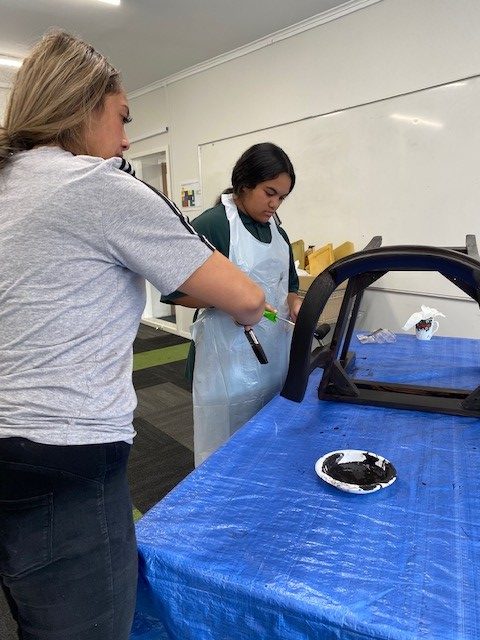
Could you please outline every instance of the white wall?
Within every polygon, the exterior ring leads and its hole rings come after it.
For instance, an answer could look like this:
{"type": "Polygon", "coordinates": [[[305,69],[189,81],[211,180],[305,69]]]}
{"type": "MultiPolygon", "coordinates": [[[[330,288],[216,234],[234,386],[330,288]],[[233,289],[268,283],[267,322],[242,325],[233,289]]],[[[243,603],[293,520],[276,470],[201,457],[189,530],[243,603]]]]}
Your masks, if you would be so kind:
{"type": "Polygon", "coordinates": [[[2,123],[9,91],[7,88],[1,87],[0,88],[0,123],[2,123]]]}
{"type": "MultiPolygon", "coordinates": [[[[178,201],[181,181],[199,177],[198,150],[199,144],[322,113],[474,75],[480,74],[480,48],[477,43],[480,26],[480,2],[476,0],[383,0],[376,4],[207,70],[131,99],[131,110],[135,119],[129,134],[134,138],[168,125],[168,133],[132,144],[132,154],[168,144],[170,149],[173,196],[178,201]]],[[[382,324],[394,330],[420,303],[421,299],[410,296],[373,292],[365,297],[368,322],[373,329],[382,324]],[[383,311],[376,313],[375,306],[381,306],[383,311]]],[[[476,323],[480,315],[472,303],[455,301],[455,309],[467,308],[474,319],[462,328],[459,322],[453,322],[448,334],[480,336],[476,323]]],[[[327,241],[321,215],[312,209],[318,218],[318,242],[327,241]]],[[[346,236],[353,221],[345,220],[346,236]]],[[[437,300],[437,308],[442,308],[442,300],[437,300]]]]}

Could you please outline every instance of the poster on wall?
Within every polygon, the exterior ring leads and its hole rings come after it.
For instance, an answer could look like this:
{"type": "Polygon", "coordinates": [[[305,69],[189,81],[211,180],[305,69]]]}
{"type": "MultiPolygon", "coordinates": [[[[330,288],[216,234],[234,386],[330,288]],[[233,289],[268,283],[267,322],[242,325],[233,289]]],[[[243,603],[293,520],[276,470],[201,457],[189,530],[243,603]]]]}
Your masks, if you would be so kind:
{"type": "Polygon", "coordinates": [[[197,180],[189,180],[181,183],[181,193],[180,200],[182,209],[186,212],[191,211],[200,211],[202,208],[202,194],[200,182],[197,180]]]}

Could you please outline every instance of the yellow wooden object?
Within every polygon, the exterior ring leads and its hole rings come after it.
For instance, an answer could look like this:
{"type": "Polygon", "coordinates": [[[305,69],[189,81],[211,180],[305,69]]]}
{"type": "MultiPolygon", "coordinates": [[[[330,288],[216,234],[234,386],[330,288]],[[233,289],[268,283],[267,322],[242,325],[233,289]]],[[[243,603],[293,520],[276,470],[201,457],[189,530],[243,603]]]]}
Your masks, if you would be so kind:
{"type": "Polygon", "coordinates": [[[303,240],[298,240],[290,244],[291,245],[294,262],[299,261],[299,269],[305,269],[305,244],[303,240]]]}
{"type": "Polygon", "coordinates": [[[324,246],[313,251],[308,257],[308,270],[311,276],[315,276],[322,272],[327,267],[334,262],[333,247],[331,243],[329,243],[324,246]]]}
{"type": "Polygon", "coordinates": [[[334,248],[333,253],[335,261],[354,253],[355,249],[354,250],[354,245],[351,241],[347,241],[334,248]]]}

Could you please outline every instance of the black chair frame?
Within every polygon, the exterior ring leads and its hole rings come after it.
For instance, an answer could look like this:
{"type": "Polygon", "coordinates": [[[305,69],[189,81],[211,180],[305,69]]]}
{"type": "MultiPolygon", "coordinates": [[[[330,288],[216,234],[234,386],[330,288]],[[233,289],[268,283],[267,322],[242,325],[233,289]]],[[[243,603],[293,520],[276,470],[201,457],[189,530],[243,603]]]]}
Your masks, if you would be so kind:
{"type": "Polygon", "coordinates": [[[375,236],[363,251],[355,253],[332,264],[313,281],[304,299],[293,333],[289,369],[281,395],[299,403],[304,397],[310,373],[317,367],[324,369],[317,396],[321,399],[468,416],[480,416],[480,385],[474,391],[352,379],[348,373],[353,369],[355,355],[349,348],[363,293],[372,284],[389,271],[433,271],[439,273],[449,280],[476,302],[480,304],[480,260],[474,235],[467,235],[465,247],[438,248],[429,246],[405,245],[381,247],[382,237],[375,236]],[[312,350],[313,337],[318,335],[317,326],[319,318],[331,294],[346,279],[348,283],[330,344],[312,350]]]}

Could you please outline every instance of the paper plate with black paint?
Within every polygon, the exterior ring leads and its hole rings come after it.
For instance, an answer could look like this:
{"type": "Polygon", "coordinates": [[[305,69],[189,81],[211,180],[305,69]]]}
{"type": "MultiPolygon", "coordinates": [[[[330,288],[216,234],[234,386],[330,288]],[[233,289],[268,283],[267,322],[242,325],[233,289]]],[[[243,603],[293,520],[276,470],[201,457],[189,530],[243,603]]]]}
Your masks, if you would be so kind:
{"type": "Polygon", "coordinates": [[[347,449],[330,452],[321,457],[315,464],[315,471],[321,479],[343,491],[360,494],[375,492],[392,484],[396,478],[396,471],[392,463],[383,457],[371,452],[360,450],[347,449]]]}

